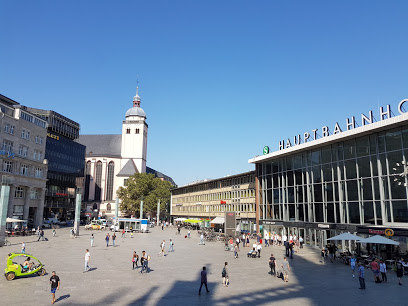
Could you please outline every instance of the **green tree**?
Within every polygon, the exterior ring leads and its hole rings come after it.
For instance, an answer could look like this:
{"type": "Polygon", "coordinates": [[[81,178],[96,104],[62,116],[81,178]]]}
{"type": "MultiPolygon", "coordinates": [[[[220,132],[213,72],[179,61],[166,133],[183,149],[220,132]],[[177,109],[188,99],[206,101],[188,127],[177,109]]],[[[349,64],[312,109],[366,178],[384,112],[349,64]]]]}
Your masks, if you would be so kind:
{"type": "Polygon", "coordinates": [[[140,211],[140,203],[143,199],[143,211],[151,213],[157,210],[157,204],[160,199],[160,210],[164,211],[166,207],[166,203],[170,202],[170,189],[172,186],[171,182],[161,180],[160,178],[157,178],[152,174],[141,173],[141,174],[136,173],[128,179],[125,187],[120,187],[117,192],[117,194],[121,201],[120,207],[121,211],[125,211],[131,214],[137,215],[140,211]]]}

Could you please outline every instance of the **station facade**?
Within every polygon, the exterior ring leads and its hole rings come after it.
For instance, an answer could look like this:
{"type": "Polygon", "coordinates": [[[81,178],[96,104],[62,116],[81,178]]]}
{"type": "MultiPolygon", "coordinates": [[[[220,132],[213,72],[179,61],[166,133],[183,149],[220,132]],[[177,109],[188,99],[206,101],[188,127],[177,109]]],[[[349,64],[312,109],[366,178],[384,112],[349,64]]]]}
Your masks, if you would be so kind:
{"type": "Polygon", "coordinates": [[[378,116],[371,111],[361,115],[361,121],[353,117],[346,120],[344,126],[336,122],[333,129],[326,126],[291,138],[279,141],[279,151],[269,153],[269,147],[264,147],[264,155],[248,160],[256,166],[256,186],[257,222],[258,230],[302,236],[307,244],[321,247],[327,245],[327,239],[343,232],[351,232],[362,236],[377,234],[399,241],[402,252],[406,251],[408,234],[408,115],[405,111],[407,99],[401,101],[393,112],[390,105],[380,107],[378,116]]]}

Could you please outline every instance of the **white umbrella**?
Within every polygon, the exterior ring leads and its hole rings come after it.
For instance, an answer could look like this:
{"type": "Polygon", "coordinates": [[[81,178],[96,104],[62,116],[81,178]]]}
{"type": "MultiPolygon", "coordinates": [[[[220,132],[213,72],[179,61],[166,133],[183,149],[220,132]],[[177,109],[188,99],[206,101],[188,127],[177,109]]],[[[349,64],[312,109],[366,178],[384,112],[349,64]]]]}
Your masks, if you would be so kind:
{"type": "Polygon", "coordinates": [[[364,238],[348,233],[343,233],[341,234],[328,239],[326,240],[337,240],[342,241],[351,240],[356,241],[363,240],[364,238]]]}
{"type": "Polygon", "coordinates": [[[397,245],[401,244],[400,243],[396,241],[377,235],[375,236],[369,237],[369,238],[358,241],[360,243],[365,243],[380,244],[397,245]]]}
{"type": "Polygon", "coordinates": [[[13,218],[6,218],[6,222],[8,223],[19,222],[26,222],[26,220],[22,220],[13,218]]]}

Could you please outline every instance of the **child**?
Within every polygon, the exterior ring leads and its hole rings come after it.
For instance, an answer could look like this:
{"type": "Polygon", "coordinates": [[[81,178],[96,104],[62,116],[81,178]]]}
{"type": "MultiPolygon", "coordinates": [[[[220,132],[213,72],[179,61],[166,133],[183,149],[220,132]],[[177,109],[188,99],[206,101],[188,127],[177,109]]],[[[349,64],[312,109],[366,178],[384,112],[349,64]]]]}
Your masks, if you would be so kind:
{"type": "Polygon", "coordinates": [[[22,242],[22,249],[21,253],[24,254],[25,254],[25,246],[26,248],[25,242],[22,242]]]}
{"type": "Polygon", "coordinates": [[[355,273],[354,275],[356,264],[356,260],[357,262],[356,256],[352,257],[350,259],[350,265],[352,272],[353,279],[355,277],[355,273]]]}

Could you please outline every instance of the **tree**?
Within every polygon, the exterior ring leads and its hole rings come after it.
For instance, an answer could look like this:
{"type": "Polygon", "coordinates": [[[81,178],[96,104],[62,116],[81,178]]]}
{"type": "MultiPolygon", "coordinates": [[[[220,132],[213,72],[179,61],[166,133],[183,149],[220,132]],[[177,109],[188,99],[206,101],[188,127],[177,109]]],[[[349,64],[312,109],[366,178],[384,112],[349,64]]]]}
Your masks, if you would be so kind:
{"type": "Polygon", "coordinates": [[[136,215],[136,213],[140,213],[140,203],[143,199],[143,211],[151,213],[157,210],[157,204],[160,199],[160,210],[164,212],[167,203],[170,201],[170,189],[172,185],[170,182],[159,179],[161,178],[156,178],[153,174],[141,173],[142,174],[136,173],[128,179],[125,187],[120,187],[117,192],[118,197],[121,199],[120,210],[136,215]]]}

